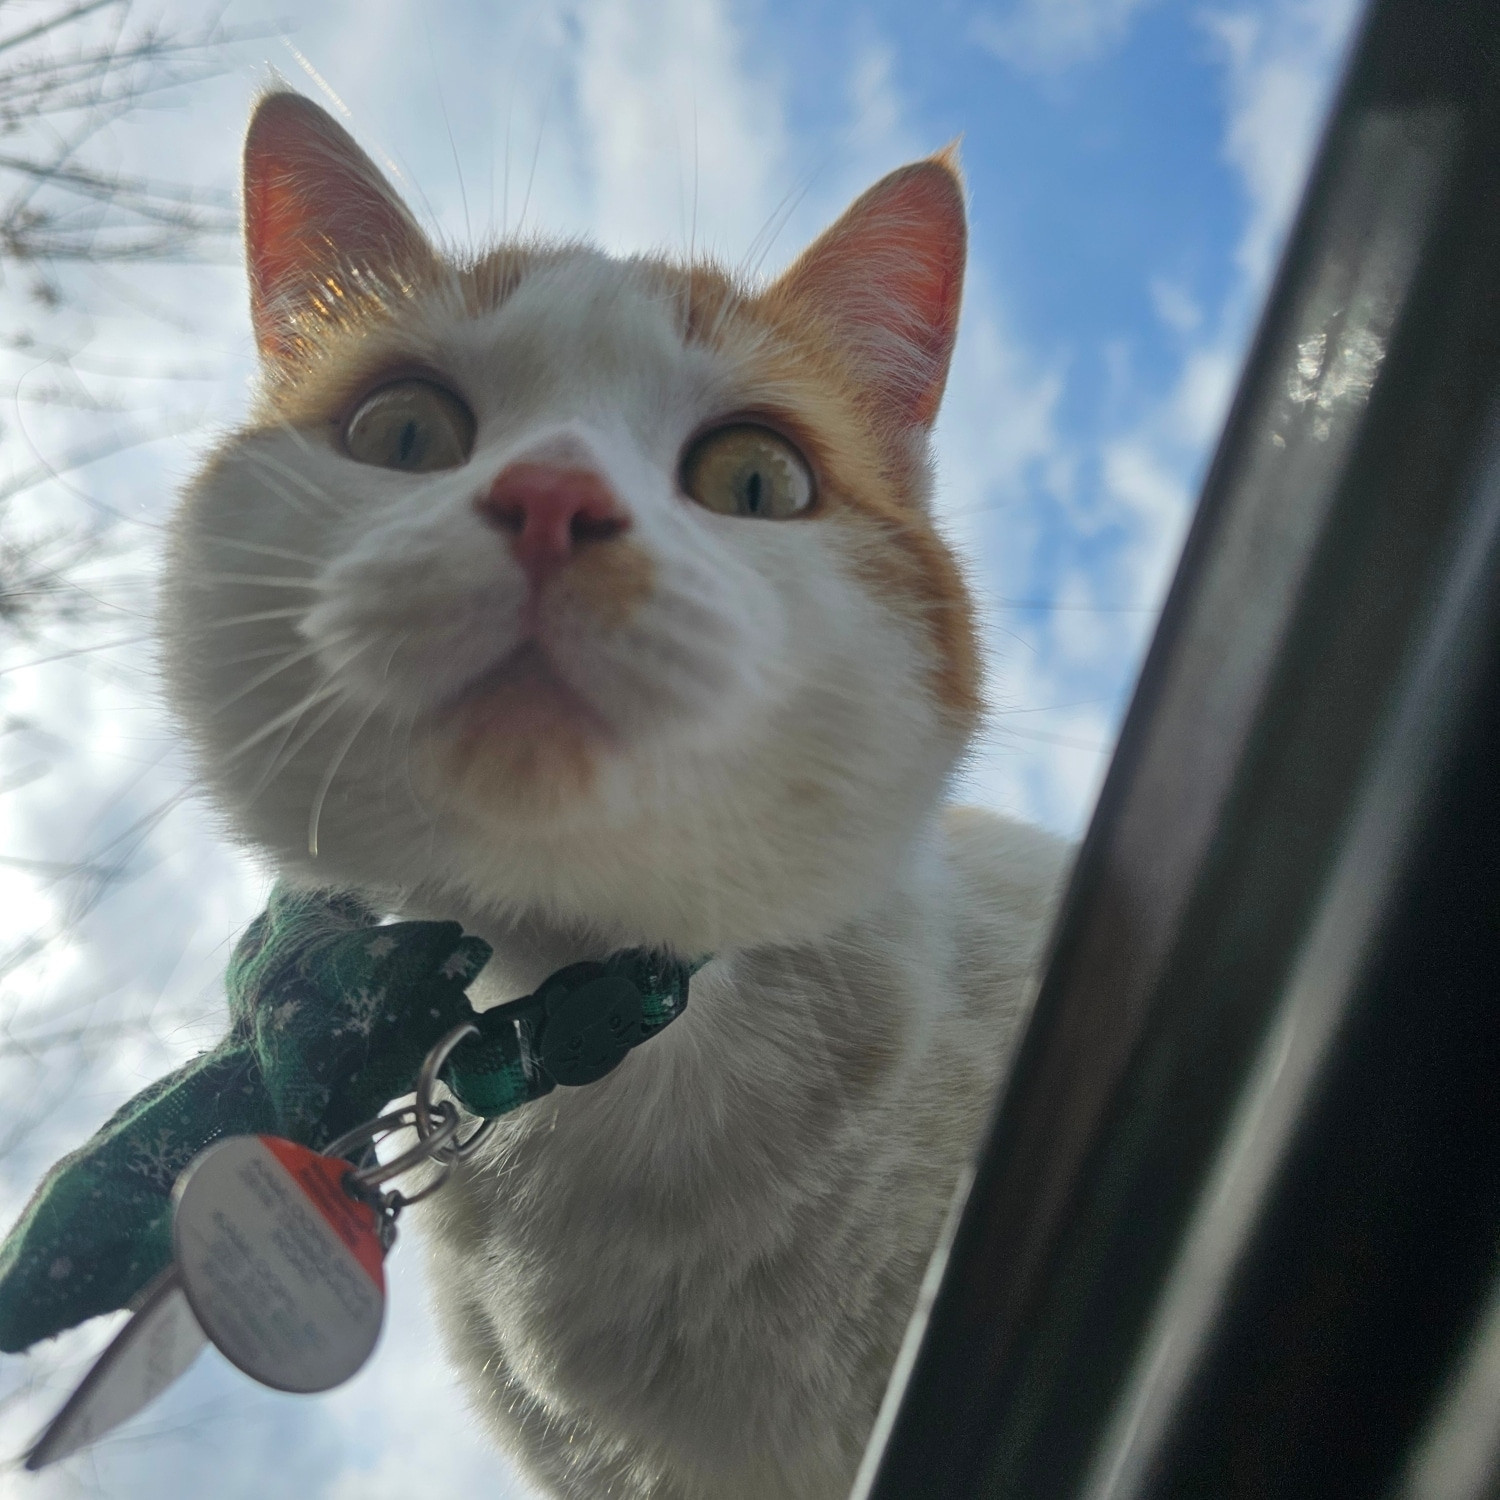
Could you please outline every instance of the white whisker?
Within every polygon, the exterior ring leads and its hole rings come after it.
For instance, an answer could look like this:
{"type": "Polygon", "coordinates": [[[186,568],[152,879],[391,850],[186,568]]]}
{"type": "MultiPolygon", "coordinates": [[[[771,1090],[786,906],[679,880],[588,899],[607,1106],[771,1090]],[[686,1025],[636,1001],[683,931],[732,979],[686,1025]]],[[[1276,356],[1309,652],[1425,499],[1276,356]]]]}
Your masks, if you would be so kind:
{"type": "Polygon", "coordinates": [[[294,722],[303,712],[330,697],[341,694],[344,690],[331,683],[325,682],[297,704],[276,716],[246,738],[225,756],[226,762],[235,760],[287,723],[294,722]]]}
{"type": "Polygon", "coordinates": [[[299,737],[295,738],[300,720],[300,716],[287,726],[268,760],[266,768],[247,798],[246,805],[251,805],[297,757],[344,705],[347,700],[346,694],[339,692],[313,720],[299,737]]]}
{"type": "Polygon", "coordinates": [[[374,715],[379,705],[378,700],[372,704],[340,746],[318,788],[310,810],[308,830],[308,851],[310,856],[316,858],[319,852],[318,837],[321,814],[327,795],[336,777],[338,771],[355,741],[374,715]]]}
{"type": "MultiPolygon", "coordinates": [[[[308,521],[316,522],[320,519],[316,513],[294,498],[288,490],[268,473],[262,473],[259,477],[259,483],[274,496],[279,499],[289,508],[308,521]]],[[[247,455],[253,463],[259,463],[264,470],[270,467],[262,456],[247,455]]]]}
{"type": "MultiPolygon", "coordinates": [[[[248,459],[274,471],[286,480],[299,488],[312,499],[326,500],[330,498],[329,492],[295,468],[283,462],[273,454],[253,449],[245,454],[248,459]]],[[[284,433],[301,439],[289,424],[281,423],[279,429],[284,433]]],[[[306,452],[305,440],[301,440],[306,452]]]]}
{"type": "Polygon", "coordinates": [[[325,513],[344,514],[352,507],[350,503],[340,501],[331,493],[270,454],[259,452],[244,455],[248,461],[261,467],[260,482],[290,508],[307,519],[315,522],[322,519],[320,515],[295,499],[284,487],[271,477],[272,472],[300,489],[310,499],[318,503],[325,513]]]}
{"type": "MultiPolygon", "coordinates": [[[[412,716],[408,716],[403,754],[403,780],[412,804],[420,819],[428,823],[430,830],[435,830],[436,820],[431,810],[422,798],[417,789],[413,772],[413,743],[417,720],[412,716]]],[[[432,832],[430,833],[428,856],[430,864],[432,832]]]]}
{"type": "MultiPolygon", "coordinates": [[[[299,738],[294,740],[303,711],[315,704],[305,699],[301,708],[291,720],[269,757],[266,768],[250,794],[246,804],[252,803],[296,757],[343,705],[347,695],[341,688],[328,705],[299,738]]],[[[338,674],[346,670],[374,641],[368,641],[356,647],[326,672],[320,687],[329,687],[338,674]]]]}
{"type": "Polygon", "coordinates": [[[248,541],[228,535],[213,533],[203,533],[204,538],[226,546],[232,546],[244,551],[310,565],[314,567],[323,567],[324,560],[310,554],[286,548],[248,541]]]}
{"type": "Polygon", "coordinates": [[[295,606],[251,613],[212,621],[202,628],[211,629],[218,629],[282,619],[300,618],[307,613],[306,606],[295,606]]]}
{"type": "Polygon", "coordinates": [[[214,707],[211,712],[216,715],[223,712],[230,706],[292,666],[318,653],[323,647],[319,644],[311,644],[288,655],[283,653],[281,659],[271,667],[256,675],[243,685],[232,695],[214,707]]]}
{"type": "Polygon", "coordinates": [[[234,573],[196,574],[195,583],[241,584],[265,587],[317,589],[318,583],[310,578],[275,575],[258,575],[234,573]]]}
{"type": "Polygon", "coordinates": [[[226,667],[241,665],[275,656],[281,656],[287,649],[285,643],[278,643],[273,645],[222,659],[221,665],[226,667]]]}

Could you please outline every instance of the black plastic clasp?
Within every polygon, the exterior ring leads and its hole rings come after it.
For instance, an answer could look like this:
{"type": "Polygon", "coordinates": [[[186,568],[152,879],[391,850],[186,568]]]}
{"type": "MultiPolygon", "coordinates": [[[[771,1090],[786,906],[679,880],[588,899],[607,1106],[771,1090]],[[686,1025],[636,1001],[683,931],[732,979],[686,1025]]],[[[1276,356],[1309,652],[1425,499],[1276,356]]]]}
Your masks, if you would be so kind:
{"type": "Polygon", "coordinates": [[[599,963],[580,963],[553,975],[538,996],[546,1008],[539,1043],[540,1059],[544,1068],[559,1085],[573,1087],[589,1084],[611,1072],[646,1035],[643,996],[629,979],[599,963]]]}

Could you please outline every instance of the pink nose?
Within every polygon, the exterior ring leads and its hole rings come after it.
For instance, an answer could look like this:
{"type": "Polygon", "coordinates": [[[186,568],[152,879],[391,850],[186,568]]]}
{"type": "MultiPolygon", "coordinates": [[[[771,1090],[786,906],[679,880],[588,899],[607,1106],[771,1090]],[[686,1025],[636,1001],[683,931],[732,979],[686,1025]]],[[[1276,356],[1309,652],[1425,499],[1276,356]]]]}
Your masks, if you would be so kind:
{"type": "Polygon", "coordinates": [[[476,500],[476,508],[488,522],[510,535],[511,552],[530,579],[535,583],[566,563],[581,543],[611,538],[628,528],[628,518],[604,480],[591,470],[524,461],[510,465],[497,476],[487,494],[476,500]]]}

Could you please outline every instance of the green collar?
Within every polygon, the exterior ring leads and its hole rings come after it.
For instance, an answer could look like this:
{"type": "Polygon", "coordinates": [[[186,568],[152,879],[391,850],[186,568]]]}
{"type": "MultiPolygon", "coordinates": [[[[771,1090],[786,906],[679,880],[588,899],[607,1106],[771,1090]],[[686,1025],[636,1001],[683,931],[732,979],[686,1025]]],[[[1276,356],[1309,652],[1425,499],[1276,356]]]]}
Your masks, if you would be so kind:
{"type": "Polygon", "coordinates": [[[171,1190],[181,1170],[207,1145],[230,1134],[275,1134],[319,1150],[412,1089],[422,1060],[438,1039],[467,1020],[479,1030],[457,1046],[441,1077],[472,1114],[493,1119],[560,1086],[590,1084],[682,1013],[696,965],[639,949],[559,970],[530,995],[482,1013],[474,1011],[464,991],[492,955],[490,946],[449,921],[385,924],[352,894],[298,891],[280,884],[234,950],[226,975],[231,1025],[225,1041],[134,1096],[85,1145],[53,1165],[0,1249],[0,1350],[12,1353],[92,1317],[125,1306],[170,1260],[171,1190]]]}

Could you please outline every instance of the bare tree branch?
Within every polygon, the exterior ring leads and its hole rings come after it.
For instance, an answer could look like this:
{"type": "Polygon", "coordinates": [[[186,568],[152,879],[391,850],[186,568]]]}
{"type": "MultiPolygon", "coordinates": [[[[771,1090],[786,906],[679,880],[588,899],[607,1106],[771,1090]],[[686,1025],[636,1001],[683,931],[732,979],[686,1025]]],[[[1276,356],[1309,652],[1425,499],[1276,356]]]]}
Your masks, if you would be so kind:
{"type": "MultiPolygon", "coordinates": [[[[31,409],[113,412],[141,402],[152,386],[101,386],[137,375],[117,358],[92,371],[80,355],[93,335],[79,332],[95,314],[153,316],[112,271],[154,262],[225,261],[235,254],[236,205],[228,192],[117,168],[111,130],[133,112],[222,71],[228,45],[254,33],[230,30],[215,18],[189,31],[142,20],[133,0],[0,0],[0,355],[13,360],[14,376],[0,380],[16,402],[18,421],[31,409]]],[[[11,695],[11,673],[53,662],[110,664],[108,652],[143,640],[133,609],[119,602],[121,584],[138,594],[138,579],[118,570],[122,559],[144,574],[137,538],[113,505],[81,494],[93,514],[83,521],[39,526],[27,497],[73,471],[181,430],[166,411],[149,409],[81,439],[77,427],[48,428],[50,451],[33,446],[23,427],[0,429],[0,580],[0,690],[11,695]]],[[[150,862],[152,839],[181,796],[147,799],[145,812],[127,812],[144,789],[126,784],[108,798],[72,849],[5,849],[0,869],[28,883],[51,910],[47,920],[8,931],[0,947],[0,1059],[53,1078],[57,1067],[80,1070],[122,1036],[147,1034],[158,1021],[148,1005],[95,991],[90,977],[72,1002],[56,988],[54,960],[98,905],[150,862]]],[[[0,714],[5,763],[0,769],[0,795],[14,795],[64,763],[75,734],[0,714]]],[[[0,1158],[15,1148],[42,1115],[0,1124],[0,1158]]],[[[108,667],[116,675],[134,665],[128,655],[108,667]]]]}

